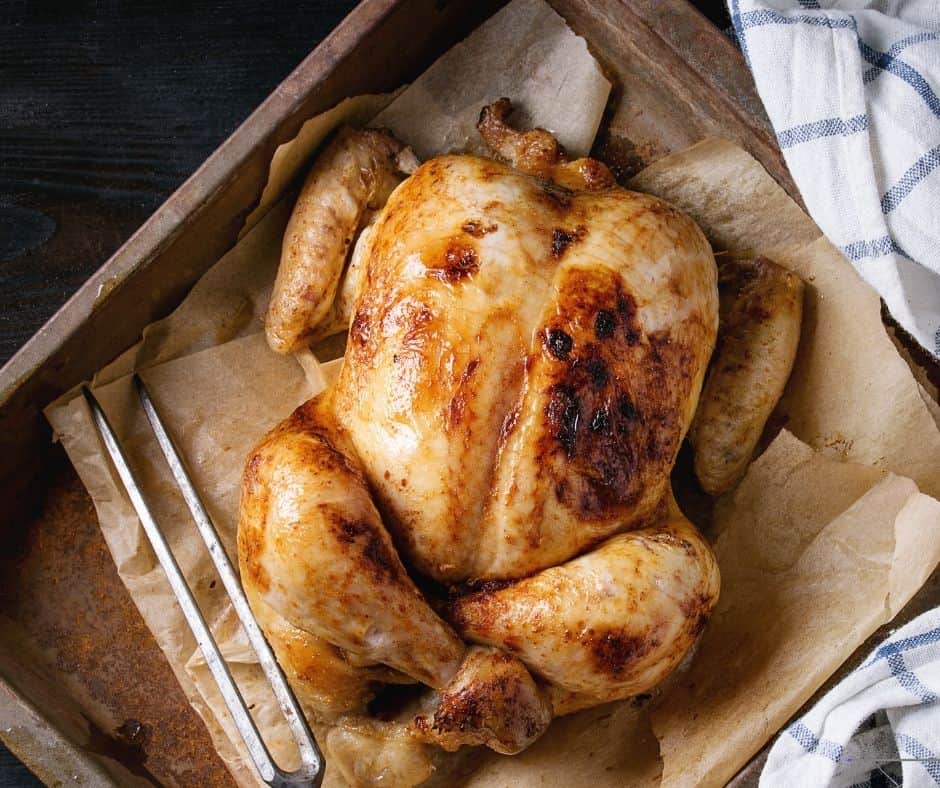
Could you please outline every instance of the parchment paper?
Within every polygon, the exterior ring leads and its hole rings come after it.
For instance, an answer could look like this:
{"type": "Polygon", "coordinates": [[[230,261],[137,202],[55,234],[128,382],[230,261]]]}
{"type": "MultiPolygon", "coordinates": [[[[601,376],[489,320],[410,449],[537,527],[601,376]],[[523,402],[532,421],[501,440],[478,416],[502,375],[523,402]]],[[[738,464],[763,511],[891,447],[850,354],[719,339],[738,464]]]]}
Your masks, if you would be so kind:
{"type": "MultiPolygon", "coordinates": [[[[712,140],[660,161],[636,177],[636,187],[668,197],[697,218],[717,249],[761,251],[799,272],[809,284],[798,364],[774,423],[787,425],[735,492],[719,501],[709,533],[716,535],[724,586],[719,608],[690,667],[646,707],[632,700],[560,719],[532,749],[511,759],[480,752],[472,785],[649,785],[657,782],[718,784],[732,775],[877,625],[889,619],[922,583],[939,559],[940,506],[924,492],[940,493],[940,434],[920,388],[881,326],[878,299],[753,158],[728,143],[712,140]]],[[[315,146],[348,111],[384,103],[384,97],[368,97],[311,124],[305,139],[275,159],[266,202],[237,246],[204,276],[174,315],[149,327],[140,343],[95,376],[95,390],[132,458],[171,544],[268,739],[285,764],[293,757],[281,721],[133,398],[127,374],[135,368],[143,372],[233,557],[240,468],[249,449],[266,430],[331,379],[337,364],[318,365],[332,354],[323,347],[297,361],[269,353],[259,332],[290,204],[289,186],[315,146]]],[[[536,124],[556,130],[573,153],[588,150],[597,123],[579,138],[570,137],[553,114],[563,103],[566,117],[600,118],[608,88],[584,46],[540,0],[518,0],[434,66],[377,118],[424,154],[466,145],[482,102],[507,94],[521,104],[536,124]],[[520,46],[506,62],[526,57],[527,68],[500,69],[497,54],[520,46]],[[500,82],[507,73],[522,81],[500,82]],[[431,127],[439,137],[421,137],[431,127]]],[[[123,580],[236,779],[243,785],[257,784],[228,719],[132,510],[102,451],[82,400],[66,395],[46,413],[93,497],[104,534],[123,580]]]]}
{"type": "Polygon", "coordinates": [[[892,618],[927,578],[940,557],[940,503],[919,491],[912,481],[875,469],[826,458],[784,431],[754,464],[738,489],[719,503],[715,520],[721,534],[715,547],[722,573],[722,597],[688,672],[652,706],[653,729],[660,742],[664,767],[663,784],[673,786],[722,785],[752,756],[875,629],[892,618]]]}
{"type": "Polygon", "coordinates": [[[370,125],[390,128],[423,159],[448,151],[485,152],[474,127],[483,106],[503,96],[510,97],[515,105],[511,122],[526,127],[538,126],[550,130],[572,156],[588,155],[607,101],[611,86],[588,51],[586,41],[572,34],[562,18],[542,0],[515,0],[480,26],[466,40],[454,46],[407,88],[393,104],[377,115],[370,125]]]}

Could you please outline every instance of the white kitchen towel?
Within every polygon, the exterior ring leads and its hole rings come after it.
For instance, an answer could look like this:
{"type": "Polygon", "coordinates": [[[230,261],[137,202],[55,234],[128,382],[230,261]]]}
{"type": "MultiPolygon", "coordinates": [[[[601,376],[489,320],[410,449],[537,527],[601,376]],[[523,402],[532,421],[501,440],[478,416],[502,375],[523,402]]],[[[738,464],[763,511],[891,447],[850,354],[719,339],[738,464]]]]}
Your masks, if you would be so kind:
{"type": "Polygon", "coordinates": [[[940,357],[940,0],[728,0],[733,26],[795,182],[815,222],[881,296],[898,322],[934,355],[940,357]]]}
{"type": "Polygon", "coordinates": [[[760,779],[760,788],[810,788],[826,786],[853,786],[890,785],[888,764],[900,762],[904,788],[936,788],[940,781],[940,608],[923,614],[895,632],[857,668],[780,735],[772,747],[760,779]],[[862,725],[876,715],[886,719],[884,725],[862,725]]]}

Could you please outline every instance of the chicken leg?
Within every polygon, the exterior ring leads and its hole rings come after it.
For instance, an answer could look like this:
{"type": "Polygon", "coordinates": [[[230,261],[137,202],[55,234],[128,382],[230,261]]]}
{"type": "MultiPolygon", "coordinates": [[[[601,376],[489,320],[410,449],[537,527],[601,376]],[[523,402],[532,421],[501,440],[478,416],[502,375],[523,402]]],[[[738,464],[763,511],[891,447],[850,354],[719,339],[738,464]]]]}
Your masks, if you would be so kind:
{"type": "Polygon", "coordinates": [[[718,565],[704,540],[673,504],[671,514],[658,525],[613,536],[588,553],[501,588],[468,594],[452,602],[446,617],[467,641],[496,646],[518,657],[531,670],[560,689],[591,699],[593,705],[639,694],[653,688],[673,670],[697,638],[717,602],[719,583],[718,565]]]}
{"type": "Polygon", "coordinates": [[[405,570],[373,504],[352,447],[331,416],[328,401],[320,397],[306,403],[261,442],[247,463],[243,482],[238,541],[242,582],[276,652],[289,655],[298,638],[307,655],[322,641],[321,650],[342,649],[347,661],[363,667],[340,670],[334,661],[325,663],[339,679],[336,697],[322,698],[327,688],[306,685],[331,677],[325,669],[309,674],[296,668],[296,660],[287,662],[301,696],[316,696],[321,706],[338,707],[350,696],[349,708],[367,692],[361,685],[381,677],[379,665],[391,668],[441,692],[439,705],[430,720],[414,726],[415,738],[453,750],[463,744],[485,744],[502,753],[520,752],[544,731],[551,719],[551,705],[526,669],[511,656],[468,649],[448,625],[436,615],[405,570]]]}

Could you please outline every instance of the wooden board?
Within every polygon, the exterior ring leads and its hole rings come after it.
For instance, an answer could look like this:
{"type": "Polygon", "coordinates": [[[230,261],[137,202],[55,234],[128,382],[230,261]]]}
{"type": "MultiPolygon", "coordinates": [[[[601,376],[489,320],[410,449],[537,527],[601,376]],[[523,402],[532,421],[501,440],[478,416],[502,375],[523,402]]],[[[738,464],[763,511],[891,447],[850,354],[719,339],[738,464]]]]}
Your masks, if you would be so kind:
{"type": "MultiPolygon", "coordinates": [[[[100,535],[89,499],[40,418],[41,408],[136,340],[143,326],[172,309],[195,280],[233,243],[243,218],[257,201],[275,145],[293,136],[304,119],[353,94],[389,90],[412,78],[500,3],[443,3],[438,0],[366,0],[347,18],[73,298],[0,373],[0,671],[0,711],[28,721],[3,735],[47,782],[84,770],[90,782],[232,784],[121,584],[100,535]]],[[[785,188],[795,193],[741,56],[720,33],[683,0],[550,0],[572,27],[586,39],[617,85],[595,151],[625,176],[668,153],[714,133],[734,140],[753,153],[785,188]]]]}

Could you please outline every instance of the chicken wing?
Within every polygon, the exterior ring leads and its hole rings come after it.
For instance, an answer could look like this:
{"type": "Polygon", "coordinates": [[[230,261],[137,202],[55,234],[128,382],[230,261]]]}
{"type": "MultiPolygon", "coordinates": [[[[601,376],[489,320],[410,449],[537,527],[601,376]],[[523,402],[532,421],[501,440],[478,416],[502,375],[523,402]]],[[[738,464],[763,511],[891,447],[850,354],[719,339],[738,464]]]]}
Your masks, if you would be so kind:
{"type": "Polygon", "coordinates": [[[318,159],[304,184],[285,233],[280,264],[266,318],[266,335],[270,346],[277,352],[293,352],[319,338],[344,328],[335,310],[335,299],[345,263],[358,231],[367,223],[372,213],[383,206],[388,196],[403,177],[398,159],[405,147],[388,133],[380,130],[355,130],[344,127],[318,159]]]}
{"type": "Polygon", "coordinates": [[[779,400],[790,375],[798,348],[802,317],[803,283],[799,277],[764,257],[751,259],[726,259],[719,266],[720,319],[719,342],[690,432],[696,476],[705,492],[715,495],[731,490],[743,477],[768,418],[779,400]]]}

